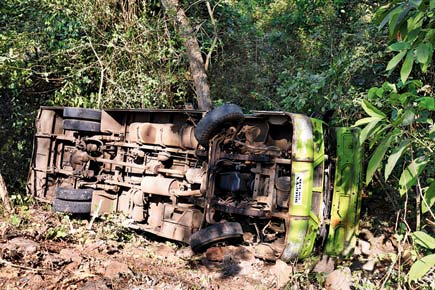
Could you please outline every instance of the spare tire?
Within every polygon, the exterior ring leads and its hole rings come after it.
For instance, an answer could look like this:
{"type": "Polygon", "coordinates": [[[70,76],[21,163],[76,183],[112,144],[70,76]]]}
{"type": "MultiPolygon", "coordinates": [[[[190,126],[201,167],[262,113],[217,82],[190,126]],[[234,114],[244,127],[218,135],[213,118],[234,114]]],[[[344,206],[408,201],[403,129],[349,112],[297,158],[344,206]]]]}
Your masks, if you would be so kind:
{"type": "Polygon", "coordinates": [[[71,119],[69,118],[83,120],[97,121],[101,121],[101,110],[92,109],[88,109],[72,107],[65,107],[63,111],[63,117],[66,118],[71,119]]]}
{"type": "Polygon", "coordinates": [[[75,214],[89,214],[91,211],[91,201],[70,201],[58,199],[56,199],[58,198],[54,199],[52,207],[54,211],[59,212],[75,214]]]}
{"type": "Polygon", "coordinates": [[[208,112],[198,123],[194,131],[194,134],[199,144],[207,148],[210,140],[220,129],[229,125],[235,125],[240,123],[244,121],[244,115],[240,107],[234,104],[225,104],[208,112]]]}
{"type": "Polygon", "coordinates": [[[190,240],[190,245],[193,251],[196,252],[203,250],[206,247],[214,243],[230,239],[241,239],[243,236],[243,231],[240,223],[236,222],[226,222],[224,223],[213,224],[196,232],[191,235],[190,240]]]}
{"type": "Polygon", "coordinates": [[[58,187],[60,188],[56,188],[56,198],[58,199],[70,201],[91,201],[92,199],[93,189],[88,188],[84,189],[72,189],[62,188],[58,187]]]}

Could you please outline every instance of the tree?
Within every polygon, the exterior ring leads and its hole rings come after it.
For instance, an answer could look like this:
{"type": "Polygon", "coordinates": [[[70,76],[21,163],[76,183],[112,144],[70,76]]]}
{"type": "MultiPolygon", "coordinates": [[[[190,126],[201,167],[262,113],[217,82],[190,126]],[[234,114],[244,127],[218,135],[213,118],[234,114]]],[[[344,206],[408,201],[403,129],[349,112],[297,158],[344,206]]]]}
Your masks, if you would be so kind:
{"type": "Polygon", "coordinates": [[[2,200],[4,206],[7,211],[11,211],[11,205],[9,199],[7,190],[6,185],[3,178],[1,172],[0,174],[0,197],[2,200]]]}
{"type": "Polygon", "coordinates": [[[210,110],[212,105],[210,95],[210,89],[204,63],[195,33],[185,12],[180,5],[179,0],[162,0],[163,5],[168,14],[174,17],[179,26],[181,34],[189,61],[190,70],[193,80],[198,103],[198,108],[202,110],[210,110]]]}

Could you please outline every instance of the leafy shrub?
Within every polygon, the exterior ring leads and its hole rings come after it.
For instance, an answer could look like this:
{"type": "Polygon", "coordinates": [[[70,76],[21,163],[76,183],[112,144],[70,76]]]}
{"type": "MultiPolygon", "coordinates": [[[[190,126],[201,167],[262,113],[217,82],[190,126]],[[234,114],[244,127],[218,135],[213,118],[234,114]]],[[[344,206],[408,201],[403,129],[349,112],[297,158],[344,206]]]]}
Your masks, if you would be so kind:
{"type": "Polygon", "coordinates": [[[364,92],[379,81],[379,73],[383,70],[382,55],[384,37],[371,22],[372,10],[376,7],[373,3],[318,0],[320,1],[225,1],[218,6],[221,26],[218,27],[222,48],[216,56],[211,70],[212,96],[216,99],[236,102],[250,109],[261,109],[284,110],[306,113],[322,113],[329,109],[336,109],[337,113],[336,124],[353,124],[353,116],[359,113],[354,100],[361,99],[364,92]]]}
{"type": "Polygon", "coordinates": [[[131,108],[158,107],[163,108],[179,106],[192,99],[192,91],[189,84],[189,75],[182,47],[171,22],[166,19],[158,1],[133,1],[125,2],[114,1],[18,0],[4,0],[0,4],[0,171],[11,189],[23,189],[30,155],[32,142],[34,115],[40,105],[53,105],[91,107],[116,107],[131,108]]]}
{"type": "Polygon", "coordinates": [[[432,165],[434,161],[434,149],[435,126],[434,122],[435,102],[431,86],[419,80],[409,80],[415,77],[433,83],[434,75],[430,70],[432,66],[433,44],[435,40],[435,30],[431,28],[435,18],[432,10],[435,8],[433,1],[392,1],[375,12],[375,18],[381,28],[388,24],[389,37],[392,42],[387,50],[395,53],[386,66],[386,70],[391,74],[402,61],[400,72],[400,80],[397,84],[386,82],[380,87],[372,87],[368,92],[367,99],[362,101],[362,106],[368,117],[358,120],[355,125],[364,125],[361,136],[361,143],[368,141],[372,154],[367,166],[366,183],[369,184],[375,175],[380,183],[391,183],[391,188],[395,188],[400,197],[406,199],[401,203],[405,210],[403,221],[408,222],[407,210],[410,196],[415,201],[415,209],[411,216],[415,217],[414,227],[416,231],[411,234],[414,244],[420,255],[411,267],[408,273],[408,282],[418,281],[435,266],[435,256],[433,252],[435,245],[434,236],[419,230],[423,228],[430,228],[435,220],[434,208],[435,200],[435,169],[432,165]],[[420,64],[420,70],[413,69],[415,64],[420,64]],[[427,218],[422,220],[422,215],[427,218]]]}
{"type": "MultiPolygon", "coordinates": [[[[418,231],[422,227],[421,220],[421,213],[435,220],[434,210],[435,200],[435,168],[431,165],[434,161],[433,147],[434,148],[435,127],[433,116],[435,109],[435,102],[433,96],[427,96],[421,81],[409,81],[404,84],[400,83],[396,85],[387,82],[381,87],[374,87],[370,89],[367,100],[362,100],[362,106],[368,117],[358,120],[355,125],[364,125],[361,135],[361,144],[367,140],[373,152],[367,166],[366,183],[372,182],[373,176],[377,176],[378,182],[389,182],[394,186],[401,197],[406,197],[403,206],[408,207],[408,197],[412,197],[416,202],[415,214],[416,218],[415,227],[418,231]],[[379,174],[382,169],[383,175],[379,174]]],[[[435,266],[434,255],[429,255],[415,262],[409,273],[409,280],[413,281],[422,277],[431,267],[435,266]]],[[[430,244],[427,248],[433,249],[434,245],[430,244]]]]}

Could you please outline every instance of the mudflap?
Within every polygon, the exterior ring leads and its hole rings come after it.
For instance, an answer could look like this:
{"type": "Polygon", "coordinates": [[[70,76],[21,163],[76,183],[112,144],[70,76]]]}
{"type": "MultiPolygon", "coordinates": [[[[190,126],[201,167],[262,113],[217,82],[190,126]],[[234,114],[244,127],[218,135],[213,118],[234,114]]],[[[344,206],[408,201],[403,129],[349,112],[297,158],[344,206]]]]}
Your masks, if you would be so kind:
{"type": "Polygon", "coordinates": [[[362,189],[362,148],[359,142],[360,128],[355,128],[341,127],[336,129],[336,154],[335,173],[329,230],[325,248],[325,253],[331,256],[347,256],[352,253],[356,243],[356,237],[358,233],[361,203],[362,189]]]}

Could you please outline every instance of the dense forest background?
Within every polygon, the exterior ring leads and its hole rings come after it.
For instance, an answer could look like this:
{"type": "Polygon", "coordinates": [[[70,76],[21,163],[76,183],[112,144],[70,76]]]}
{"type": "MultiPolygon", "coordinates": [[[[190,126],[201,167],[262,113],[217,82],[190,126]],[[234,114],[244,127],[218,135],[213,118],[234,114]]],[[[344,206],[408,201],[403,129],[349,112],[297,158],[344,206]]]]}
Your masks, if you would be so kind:
{"type": "MultiPolygon", "coordinates": [[[[31,141],[34,114],[40,105],[53,105],[110,108],[182,108],[187,104],[195,104],[195,95],[185,51],[174,20],[165,13],[160,1],[128,0],[69,1],[61,0],[4,0],[0,5],[0,95],[1,99],[0,120],[0,169],[5,175],[10,187],[19,187],[26,173],[31,141]]],[[[357,101],[365,96],[368,89],[381,81],[385,67],[384,55],[386,38],[371,21],[373,12],[380,5],[375,1],[334,1],[326,0],[310,1],[227,0],[223,1],[184,1],[182,5],[195,30],[206,64],[213,103],[235,102],[248,111],[252,109],[281,110],[320,115],[330,109],[336,109],[336,124],[352,125],[359,115],[360,107],[357,101]]]]}
{"type": "MultiPolygon", "coordinates": [[[[201,0],[180,2],[189,19],[198,40],[205,64],[211,89],[211,96],[215,105],[230,102],[238,104],[245,110],[283,110],[319,116],[330,110],[335,110],[332,125],[359,126],[363,127],[361,141],[367,144],[366,156],[368,193],[379,194],[379,187],[395,211],[400,212],[402,240],[411,238],[418,250],[414,260],[435,266],[434,214],[435,192],[434,140],[435,134],[434,120],[435,102],[432,90],[435,80],[435,73],[432,59],[435,43],[434,15],[435,1],[262,0],[201,0]]],[[[34,116],[40,105],[76,106],[94,108],[183,108],[196,102],[189,65],[178,26],[158,0],[3,0],[0,4],[0,170],[12,192],[23,192],[31,150],[34,116]]],[[[411,273],[415,281],[428,271],[425,267],[417,273],[411,273]]]]}

